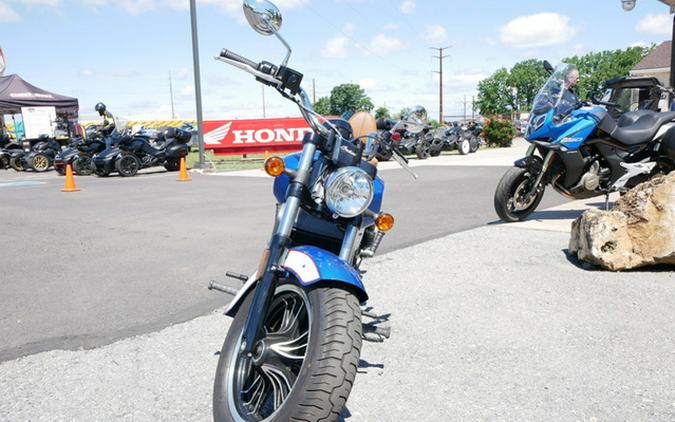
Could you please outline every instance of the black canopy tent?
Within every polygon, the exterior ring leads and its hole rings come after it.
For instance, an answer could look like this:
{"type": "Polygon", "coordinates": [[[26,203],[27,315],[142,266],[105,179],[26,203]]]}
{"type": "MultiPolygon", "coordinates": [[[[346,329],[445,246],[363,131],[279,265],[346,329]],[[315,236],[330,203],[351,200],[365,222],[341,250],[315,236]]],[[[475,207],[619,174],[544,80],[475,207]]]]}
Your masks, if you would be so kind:
{"type": "Polygon", "coordinates": [[[47,107],[52,106],[56,108],[57,115],[72,118],[78,117],[79,104],[78,99],[57,94],[39,88],[27,82],[17,75],[15,74],[6,76],[0,76],[0,116],[6,114],[20,114],[22,107],[47,107]]]}

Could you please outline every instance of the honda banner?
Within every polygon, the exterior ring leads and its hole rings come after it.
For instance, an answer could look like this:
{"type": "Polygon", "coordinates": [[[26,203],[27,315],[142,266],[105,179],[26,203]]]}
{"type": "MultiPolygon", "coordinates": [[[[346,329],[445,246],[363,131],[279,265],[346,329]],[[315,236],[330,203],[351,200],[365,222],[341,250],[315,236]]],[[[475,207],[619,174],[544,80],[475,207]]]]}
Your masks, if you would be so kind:
{"type": "Polygon", "coordinates": [[[215,154],[251,154],[269,152],[289,152],[301,150],[304,134],[311,131],[304,118],[277,118],[274,119],[204,121],[204,138],[205,148],[213,150],[215,154]]]}

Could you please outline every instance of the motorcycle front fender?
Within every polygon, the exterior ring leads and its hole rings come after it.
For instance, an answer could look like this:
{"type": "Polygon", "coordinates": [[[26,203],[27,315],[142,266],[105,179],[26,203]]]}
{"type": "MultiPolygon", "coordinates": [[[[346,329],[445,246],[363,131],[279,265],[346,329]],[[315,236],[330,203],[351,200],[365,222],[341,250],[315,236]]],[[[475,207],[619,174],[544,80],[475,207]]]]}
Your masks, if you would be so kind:
{"type": "Polygon", "coordinates": [[[541,157],[534,155],[529,155],[514,162],[514,167],[522,168],[527,170],[534,174],[538,174],[542,171],[543,165],[543,161],[541,157]]]}
{"type": "MultiPolygon", "coordinates": [[[[332,253],[314,246],[300,246],[290,249],[282,266],[287,272],[293,275],[302,286],[307,286],[331,283],[338,283],[353,290],[360,302],[364,302],[369,299],[359,273],[350,265],[332,253]]],[[[256,272],[245,284],[225,310],[225,315],[233,317],[249,291],[253,288],[259,277],[256,272]]]]}

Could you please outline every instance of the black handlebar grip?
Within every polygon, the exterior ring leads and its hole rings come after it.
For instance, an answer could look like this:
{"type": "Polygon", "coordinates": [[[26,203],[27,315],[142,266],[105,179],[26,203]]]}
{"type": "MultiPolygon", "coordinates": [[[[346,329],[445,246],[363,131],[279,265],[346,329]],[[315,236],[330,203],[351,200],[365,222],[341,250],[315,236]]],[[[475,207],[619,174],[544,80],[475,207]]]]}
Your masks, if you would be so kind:
{"type": "Polygon", "coordinates": [[[246,58],[226,49],[223,49],[220,54],[221,57],[242,63],[256,69],[258,68],[258,63],[255,62],[246,58]]]}

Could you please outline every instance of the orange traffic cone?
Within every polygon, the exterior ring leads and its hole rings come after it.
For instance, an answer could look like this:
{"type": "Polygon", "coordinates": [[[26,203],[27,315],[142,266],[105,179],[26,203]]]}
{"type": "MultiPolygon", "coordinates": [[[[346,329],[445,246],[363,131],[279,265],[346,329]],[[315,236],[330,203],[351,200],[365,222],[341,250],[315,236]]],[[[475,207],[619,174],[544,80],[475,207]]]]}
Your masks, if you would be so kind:
{"type": "Polygon", "coordinates": [[[67,164],[66,169],[66,178],[65,187],[60,191],[65,192],[76,192],[81,190],[76,187],[75,181],[73,175],[72,166],[71,164],[67,164]]]}
{"type": "Polygon", "coordinates": [[[185,157],[181,157],[180,164],[180,171],[179,178],[175,180],[182,182],[187,182],[191,181],[191,179],[188,174],[187,171],[186,162],[185,157]]]}

